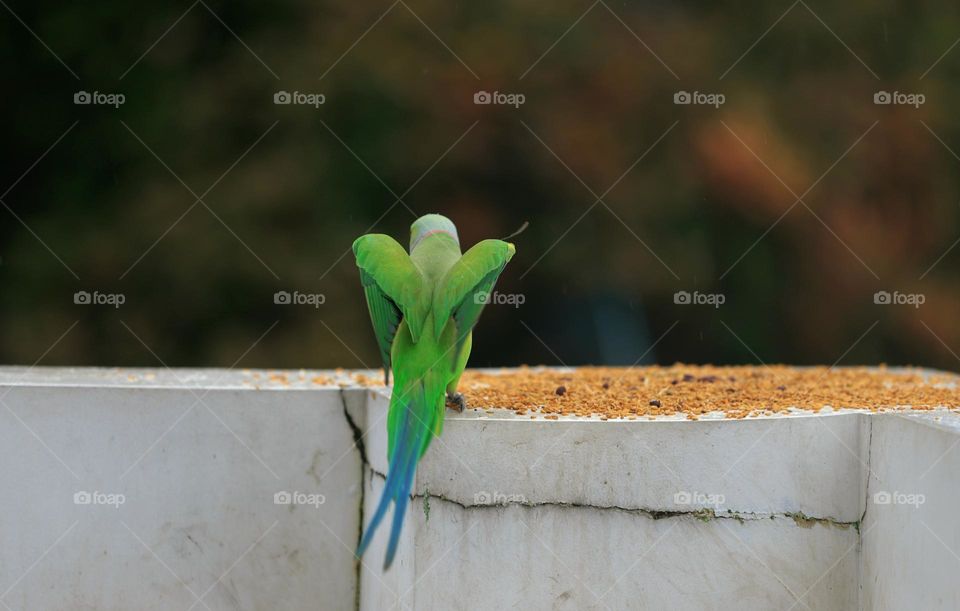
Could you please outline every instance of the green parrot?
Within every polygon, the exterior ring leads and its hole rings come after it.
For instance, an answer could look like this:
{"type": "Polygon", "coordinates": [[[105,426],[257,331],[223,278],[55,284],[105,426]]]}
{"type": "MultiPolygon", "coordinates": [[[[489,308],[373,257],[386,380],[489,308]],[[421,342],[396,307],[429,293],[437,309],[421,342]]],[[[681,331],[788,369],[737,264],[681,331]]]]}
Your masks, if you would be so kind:
{"type": "Polygon", "coordinates": [[[500,274],[515,252],[514,244],[494,239],[483,240],[462,255],[456,228],[450,220],[438,214],[427,214],[412,223],[409,256],[397,241],[384,234],[367,234],[355,240],[353,248],[382,360],[386,384],[392,369],[394,381],[387,420],[389,469],[382,497],[356,551],[357,558],[363,555],[392,500],[395,506],[384,570],[389,568],[394,558],[417,463],[434,437],[442,432],[446,398],[461,411],[466,407],[463,395],[457,392],[457,385],[466,365],[472,345],[472,331],[500,274]]]}

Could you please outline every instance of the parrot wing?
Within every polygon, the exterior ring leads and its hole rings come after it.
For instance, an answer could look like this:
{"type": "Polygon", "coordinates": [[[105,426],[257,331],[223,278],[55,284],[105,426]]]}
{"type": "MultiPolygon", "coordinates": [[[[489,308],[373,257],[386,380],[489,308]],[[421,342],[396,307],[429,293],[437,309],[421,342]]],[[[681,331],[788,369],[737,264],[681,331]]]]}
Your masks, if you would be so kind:
{"type": "Polygon", "coordinates": [[[424,279],[402,246],[391,237],[381,234],[369,234],[360,237],[352,244],[360,274],[384,369],[385,383],[389,383],[389,374],[391,366],[391,347],[401,320],[405,318],[413,341],[418,341],[425,316],[422,307],[418,307],[423,293],[424,279]]]}
{"type": "Polygon", "coordinates": [[[488,239],[478,243],[467,251],[444,275],[434,296],[433,311],[435,315],[436,331],[438,337],[448,320],[452,315],[457,330],[456,347],[458,353],[463,343],[476,324],[500,274],[515,252],[513,244],[494,239],[488,239]]]}

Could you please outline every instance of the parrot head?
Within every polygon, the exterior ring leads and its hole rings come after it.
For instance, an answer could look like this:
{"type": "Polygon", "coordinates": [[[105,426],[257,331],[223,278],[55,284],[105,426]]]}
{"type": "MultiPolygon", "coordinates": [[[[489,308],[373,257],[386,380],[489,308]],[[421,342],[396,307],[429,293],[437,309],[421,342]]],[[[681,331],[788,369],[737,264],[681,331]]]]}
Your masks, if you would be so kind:
{"type": "Polygon", "coordinates": [[[452,221],[442,215],[436,214],[427,214],[417,219],[411,226],[411,231],[410,252],[412,253],[417,244],[424,238],[435,233],[444,233],[450,236],[459,244],[459,240],[456,228],[452,221]]]}

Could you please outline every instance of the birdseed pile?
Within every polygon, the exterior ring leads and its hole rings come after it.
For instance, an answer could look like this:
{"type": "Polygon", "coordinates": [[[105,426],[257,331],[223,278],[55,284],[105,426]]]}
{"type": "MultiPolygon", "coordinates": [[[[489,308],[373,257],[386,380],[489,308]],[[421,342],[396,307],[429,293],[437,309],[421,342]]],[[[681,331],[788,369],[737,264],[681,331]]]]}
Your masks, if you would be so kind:
{"type": "Polygon", "coordinates": [[[679,364],[667,367],[646,367],[624,368],[584,367],[569,371],[526,367],[495,373],[468,370],[461,379],[460,388],[472,409],[506,408],[518,413],[555,419],[562,415],[594,416],[631,419],[682,414],[691,420],[711,412],[721,412],[725,417],[736,418],[785,412],[797,409],[817,412],[826,407],[876,411],[905,410],[960,409],[960,376],[949,374],[928,374],[916,369],[858,368],[797,368],[788,366],[738,367],[695,366],[679,364]]]}

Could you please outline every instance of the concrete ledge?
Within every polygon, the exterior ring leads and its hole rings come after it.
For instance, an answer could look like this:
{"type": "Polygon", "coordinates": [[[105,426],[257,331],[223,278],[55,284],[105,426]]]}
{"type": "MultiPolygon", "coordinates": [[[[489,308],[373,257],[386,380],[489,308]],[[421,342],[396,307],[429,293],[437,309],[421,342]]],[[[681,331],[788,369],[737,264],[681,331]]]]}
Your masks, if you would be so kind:
{"type": "Polygon", "coordinates": [[[358,586],[352,556],[360,527],[361,463],[339,389],[309,390],[267,389],[259,391],[225,382],[231,375],[158,371],[115,374],[99,370],[4,370],[0,376],[0,487],[7,492],[0,497],[0,596],[11,609],[237,609],[314,608],[321,599],[329,609],[354,609],[358,586]],[[278,505],[275,493],[323,494],[322,504],[278,505]],[[127,375],[142,375],[141,381],[127,380],[127,375]]]}
{"type": "MultiPolygon", "coordinates": [[[[692,421],[564,421],[509,419],[450,418],[445,425],[443,443],[422,462],[416,491],[441,496],[462,505],[514,502],[521,496],[524,504],[563,504],[664,513],[706,510],[743,519],[800,513],[819,519],[853,523],[860,519],[863,498],[859,491],[862,476],[858,456],[848,449],[860,447],[861,415],[843,414],[830,417],[768,418],[753,420],[692,421]],[[725,498],[719,504],[714,497],[721,494],[725,498]]],[[[374,455],[374,465],[384,473],[386,457],[374,455]]],[[[385,400],[371,406],[375,415],[384,409],[385,400]]]]}
{"type": "MultiPolygon", "coordinates": [[[[398,602],[409,608],[472,608],[462,601],[483,601],[483,608],[522,606],[565,609],[623,608],[742,609],[800,608],[849,609],[857,605],[859,521],[863,512],[866,481],[859,450],[866,446],[864,414],[848,413],[732,420],[530,420],[495,411],[493,416],[453,416],[447,420],[442,438],[423,459],[417,474],[414,509],[408,515],[398,569],[384,578],[376,561],[383,547],[374,548],[362,578],[363,609],[382,609],[398,602]]],[[[369,430],[367,447],[371,464],[365,512],[373,512],[385,471],[386,440],[382,425],[389,399],[379,394],[368,403],[369,430]]]]}
{"type": "Polygon", "coordinates": [[[959,608],[958,590],[952,582],[960,536],[955,517],[960,419],[946,411],[916,414],[854,412],[759,417],[742,420],[618,420],[521,418],[510,412],[449,414],[444,432],[421,463],[397,561],[389,574],[380,571],[387,529],[379,533],[361,566],[352,557],[362,523],[379,497],[386,467],[385,396],[382,390],[361,387],[354,372],[241,372],[235,371],[0,368],[0,483],[7,492],[0,501],[0,600],[11,609],[268,609],[509,608],[846,609],[959,608]]]}
{"type": "Polygon", "coordinates": [[[861,584],[864,609],[960,609],[960,590],[955,577],[960,561],[960,529],[957,509],[960,502],[960,489],[957,484],[960,471],[960,418],[926,415],[890,415],[872,420],[872,436],[868,504],[861,529],[863,534],[863,572],[861,584]]]}

